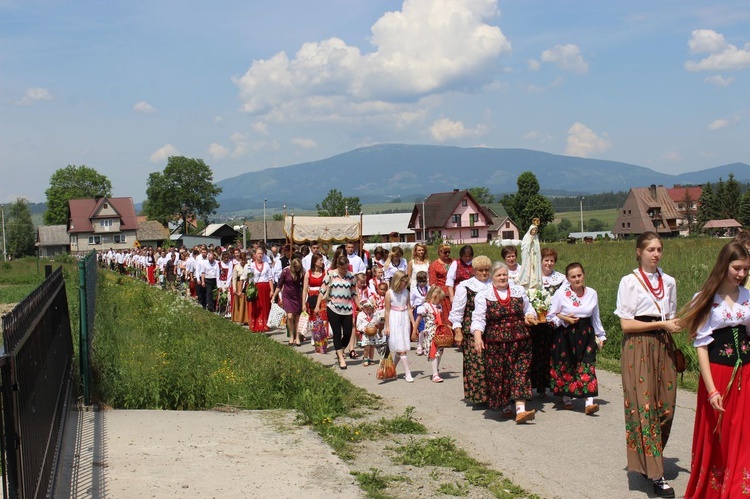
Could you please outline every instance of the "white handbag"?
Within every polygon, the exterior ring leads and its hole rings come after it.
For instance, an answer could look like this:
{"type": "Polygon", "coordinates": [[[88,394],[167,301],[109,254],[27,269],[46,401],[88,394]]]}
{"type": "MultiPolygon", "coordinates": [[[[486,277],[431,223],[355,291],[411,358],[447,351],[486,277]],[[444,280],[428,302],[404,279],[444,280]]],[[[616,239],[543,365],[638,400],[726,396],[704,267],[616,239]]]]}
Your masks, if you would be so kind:
{"type": "Polygon", "coordinates": [[[267,321],[267,326],[272,329],[280,327],[282,321],[286,313],[282,307],[275,303],[272,303],[268,320],[267,321]]]}

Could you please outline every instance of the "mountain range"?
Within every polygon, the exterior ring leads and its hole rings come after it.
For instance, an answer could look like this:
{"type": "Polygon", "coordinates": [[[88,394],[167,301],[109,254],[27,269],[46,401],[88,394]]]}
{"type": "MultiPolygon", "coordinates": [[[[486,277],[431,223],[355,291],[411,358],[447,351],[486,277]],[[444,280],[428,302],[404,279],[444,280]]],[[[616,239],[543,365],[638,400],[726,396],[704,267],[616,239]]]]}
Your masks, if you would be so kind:
{"type": "Polygon", "coordinates": [[[362,204],[385,203],[399,197],[405,201],[423,198],[432,193],[482,186],[497,194],[516,192],[516,178],[525,171],[532,171],[539,181],[542,193],[548,195],[578,195],[592,193],[627,191],[632,187],[642,187],[652,185],[699,184],[727,179],[731,172],[739,182],[750,182],[750,164],[734,163],[703,170],[675,175],[660,173],[645,167],[621,162],[566,156],[525,149],[467,148],[427,145],[382,144],[357,149],[321,160],[251,172],[217,182],[223,191],[218,199],[223,213],[262,207],[264,197],[269,207],[287,206],[291,208],[312,209],[323,200],[331,189],[338,189],[345,197],[358,196],[362,204]]]}

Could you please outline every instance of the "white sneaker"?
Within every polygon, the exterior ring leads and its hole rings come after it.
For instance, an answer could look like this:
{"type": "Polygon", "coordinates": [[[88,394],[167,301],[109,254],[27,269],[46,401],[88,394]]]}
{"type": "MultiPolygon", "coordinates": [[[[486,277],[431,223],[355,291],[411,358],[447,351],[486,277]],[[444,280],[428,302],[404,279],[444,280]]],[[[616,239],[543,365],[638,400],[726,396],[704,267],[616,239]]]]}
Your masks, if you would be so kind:
{"type": "Polygon", "coordinates": [[[412,383],[414,382],[414,378],[409,374],[406,374],[404,380],[408,383],[412,383]]]}

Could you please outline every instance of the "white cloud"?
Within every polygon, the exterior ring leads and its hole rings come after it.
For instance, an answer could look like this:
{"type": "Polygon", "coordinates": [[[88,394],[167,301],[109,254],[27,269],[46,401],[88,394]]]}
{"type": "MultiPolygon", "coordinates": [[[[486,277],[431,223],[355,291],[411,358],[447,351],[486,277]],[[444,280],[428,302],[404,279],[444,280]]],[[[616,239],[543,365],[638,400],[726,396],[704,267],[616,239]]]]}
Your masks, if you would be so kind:
{"type": "Polygon", "coordinates": [[[707,71],[722,71],[741,70],[750,67],[750,43],[746,43],[742,49],[726,42],[723,35],[712,30],[702,29],[692,31],[688,44],[692,53],[706,53],[711,54],[699,61],[686,61],[684,65],[685,69],[692,72],[707,71]]]}
{"type": "Polygon", "coordinates": [[[611,142],[605,132],[600,137],[591,129],[579,122],[575,122],[568,131],[566,154],[572,156],[587,157],[594,153],[600,153],[605,152],[611,148],[611,142]]]}
{"type": "Polygon", "coordinates": [[[150,160],[153,163],[165,163],[170,156],[174,156],[179,155],[178,151],[172,144],[167,144],[162,147],[158,149],[151,155],[150,160]]]}
{"type": "Polygon", "coordinates": [[[251,141],[249,135],[236,132],[229,136],[234,148],[231,154],[232,160],[249,156],[252,152],[267,151],[274,151],[279,149],[279,144],[274,140],[251,141]]]}
{"type": "Polygon", "coordinates": [[[726,87],[733,83],[735,79],[733,76],[725,78],[723,75],[713,75],[715,76],[706,77],[703,82],[707,83],[712,84],[718,87],[726,87]]]}
{"type": "Polygon", "coordinates": [[[229,156],[229,149],[221,144],[216,143],[212,143],[209,147],[207,153],[210,158],[214,161],[218,161],[224,159],[229,156]]]}
{"type": "Polygon", "coordinates": [[[223,121],[223,117],[219,115],[218,115],[214,117],[213,122],[219,124],[217,123],[221,123],[223,121]]]}
{"type": "Polygon", "coordinates": [[[401,10],[384,14],[371,28],[374,51],[364,52],[338,38],[304,43],[291,60],[284,51],[263,60],[255,60],[245,74],[233,79],[239,90],[243,111],[264,116],[277,121],[292,121],[345,118],[355,112],[362,114],[398,114],[408,102],[418,102],[421,97],[458,89],[473,90],[490,81],[493,72],[501,71],[496,58],[511,51],[509,42],[498,27],[484,21],[498,15],[496,0],[404,0],[401,10]]]}
{"type": "Polygon", "coordinates": [[[581,55],[578,47],[574,44],[558,45],[550,49],[548,49],[542,52],[541,57],[542,62],[555,64],[559,69],[576,73],[586,73],[588,69],[588,64],[581,55]]]}
{"type": "Polygon", "coordinates": [[[708,125],[708,130],[714,131],[729,127],[730,126],[735,125],[740,122],[739,116],[734,116],[730,119],[717,119],[712,122],[708,125]]]}
{"type": "Polygon", "coordinates": [[[528,69],[535,72],[540,70],[541,66],[541,64],[538,60],[531,58],[533,59],[528,59],[527,64],[528,69]]]}
{"type": "Polygon", "coordinates": [[[53,99],[53,97],[47,89],[39,87],[35,87],[33,88],[28,88],[23,96],[20,100],[16,101],[16,105],[23,106],[30,105],[36,102],[41,101],[48,101],[53,99]]]}
{"type": "Polygon", "coordinates": [[[722,51],[727,47],[727,43],[723,35],[712,30],[708,29],[700,29],[692,31],[690,40],[688,42],[690,52],[694,54],[709,53],[714,53],[722,51]]]}
{"type": "Polygon", "coordinates": [[[479,125],[474,128],[468,128],[460,121],[453,121],[447,118],[443,118],[434,122],[429,131],[433,139],[438,142],[444,142],[447,140],[454,140],[469,137],[475,137],[483,135],[487,132],[487,127],[483,125],[479,125]]]}
{"type": "Polygon", "coordinates": [[[678,152],[673,150],[665,150],[663,154],[662,155],[662,159],[667,161],[674,162],[678,162],[683,160],[683,159],[682,155],[678,152]]]}
{"type": "Polygon", "coordinates": [[[294,145],[306,149],[317,148],[318,144],[314,140],[305,138],[292,138],[290,142],[294,145]]]}
{"type": "Polygon", "coordinates": [[[156,113],[156,109],[152,105],[145,101],[140,101],[134,105],[134,111],[140,113],[147,114],[151,114],[156,113]]]}

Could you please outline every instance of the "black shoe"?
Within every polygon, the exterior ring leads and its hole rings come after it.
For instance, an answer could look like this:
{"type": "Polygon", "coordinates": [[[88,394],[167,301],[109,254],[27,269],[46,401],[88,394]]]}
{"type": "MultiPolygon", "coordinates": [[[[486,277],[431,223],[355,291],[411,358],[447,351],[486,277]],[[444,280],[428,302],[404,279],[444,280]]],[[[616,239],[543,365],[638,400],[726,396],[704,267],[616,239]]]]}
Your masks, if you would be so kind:
{"type": "Polygon", "coordinates": [[[674,498],[675,494],[674,490],[667,482],[663,476],[661,478],[653,480],[653,486],[654,492],[658,497],[667,498],[674,498]]]}

